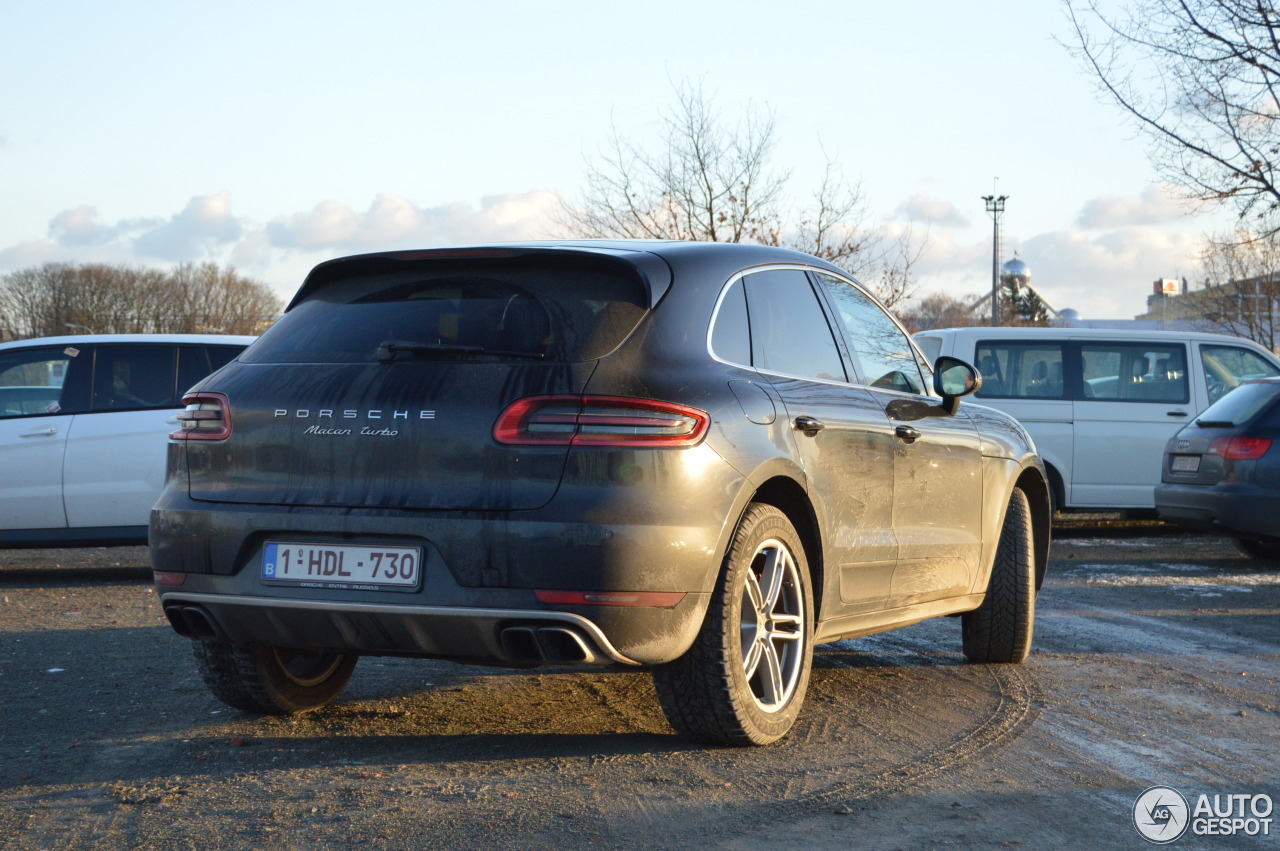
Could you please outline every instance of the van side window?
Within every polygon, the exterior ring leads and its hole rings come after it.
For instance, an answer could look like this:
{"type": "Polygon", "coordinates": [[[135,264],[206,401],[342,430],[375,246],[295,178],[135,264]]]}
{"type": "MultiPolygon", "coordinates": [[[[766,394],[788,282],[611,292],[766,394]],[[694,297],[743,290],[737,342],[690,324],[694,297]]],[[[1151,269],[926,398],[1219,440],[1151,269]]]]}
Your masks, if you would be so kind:
{"type": "Polygon", "coordinates": [[[1067,398],[1063,369],[1064,359],[1062,344],[1035,342],[996,342],[980,341],[976,347],[976,365],[983,378],[982,386],[976,396],[988,398],[1067,398]]]}
{"type": "Polygon", "coordinates": [[[137,344],[101,345],[96,348],[91,405],[91,411],[130,410],[181,407],[176,390],[176,347],[171,345],[137,344]]]}
{"type": "Polygon", "coordinates": [[[1185,346],[1180,344],[1085,343],[1081,345],[1082,387],[1081,398],[1088,400],[1104,400],[1134,402],[1182,403],[1189,402],[1185,346]]]}
{"type": "Polygon", "coordinates": [[[1202,344],[1200,348],[1207,386],[1209,400],[1211,404],[1244,381],[1252,379],[1279,375],[1280,370],[1254,352],[1240,347],[1202,344]]]}
{"type": "Polygon", "coordinates": [[[86,407],[88,363],[77,360],[84,351],[71,347],[42,348],[13,350],[0,353],[0,418],[79,413],[86,407]]]}

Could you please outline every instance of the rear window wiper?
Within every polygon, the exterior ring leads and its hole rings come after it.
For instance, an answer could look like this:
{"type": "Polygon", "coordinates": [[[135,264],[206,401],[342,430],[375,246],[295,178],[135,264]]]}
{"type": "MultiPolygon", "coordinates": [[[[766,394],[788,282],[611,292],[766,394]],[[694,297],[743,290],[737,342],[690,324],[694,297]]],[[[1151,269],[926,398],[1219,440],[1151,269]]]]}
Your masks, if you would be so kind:
{"type": "Polygon", "coordinates": [[[486,355],[532,359],[542,359],[546,356],[542,353],[491,349],[485,347],[445,343],[407,343],[395,341],[388,341],[379,345],[376,355],[378,362],[393,362],[398,352],[403,352],[412,355],[420,355],[438,353],[453,353],[486,355]]]}
{"type": "Polygon", "coordinates": [[[1205,428],[1221,428],[1234,427],[1235,423],[1231,421],[1219,420],[1213,420],[1197,419],[1195,423],[1198,427],[1205,428]]]}

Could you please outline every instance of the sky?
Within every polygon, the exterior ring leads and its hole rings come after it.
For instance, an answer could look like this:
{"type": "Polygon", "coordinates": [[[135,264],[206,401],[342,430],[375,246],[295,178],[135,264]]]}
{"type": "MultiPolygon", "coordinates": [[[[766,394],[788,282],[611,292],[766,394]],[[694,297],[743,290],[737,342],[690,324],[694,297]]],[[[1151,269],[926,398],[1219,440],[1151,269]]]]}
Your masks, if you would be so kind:
{"type": "Polygon", "coordinates": [[[773,164],[787,170],[797,205],[815,188],[828,157],[862,187],[870,222],[929,236],[918,269],[919,293],[980,294],[991,289],[992,225],[980,195],[1007,194],[1002,262],[1019,252],[1037,289],[1057,308],[1075,308],[1083,318],[1130,318],[1143,311],[1154,279],[1195,275],[1202,236],[1230,226],[1223,214],[1189,212],[1160,184],[1140,139],[1117,108],[1098,99],[1092,80],[1068,52],[1070,26],[1059,3],[1027,0],[872,2],[604,2],[323,2],[101,2],[5,3],[6,45],[0,59],[0,273],[48,262],[106,262],[153,266],[209,260],[230,265],[289,297],[312,265],[333,257],[368,251],[538,238],[551,235],[560,202],[580,195],[586,172],[615,131],[634,144],[655,147],[678,85],[698,84],[728,122],[750,110],[771,112],[778,138],[773,164]]]}

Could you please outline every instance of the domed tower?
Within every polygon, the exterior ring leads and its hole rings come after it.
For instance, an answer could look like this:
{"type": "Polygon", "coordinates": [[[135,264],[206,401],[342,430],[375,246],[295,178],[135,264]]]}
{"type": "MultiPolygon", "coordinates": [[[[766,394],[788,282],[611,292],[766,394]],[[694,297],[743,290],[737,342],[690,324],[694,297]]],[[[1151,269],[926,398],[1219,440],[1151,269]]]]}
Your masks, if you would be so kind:
{"type": "Polygon", "coordinates": [[[1006,290],[1019,291],[1030,286],[1031,272],[1028,265],[1015,253],[1015,257],[1002,265],[1000,277],[1001,283],[1006,290]]]}

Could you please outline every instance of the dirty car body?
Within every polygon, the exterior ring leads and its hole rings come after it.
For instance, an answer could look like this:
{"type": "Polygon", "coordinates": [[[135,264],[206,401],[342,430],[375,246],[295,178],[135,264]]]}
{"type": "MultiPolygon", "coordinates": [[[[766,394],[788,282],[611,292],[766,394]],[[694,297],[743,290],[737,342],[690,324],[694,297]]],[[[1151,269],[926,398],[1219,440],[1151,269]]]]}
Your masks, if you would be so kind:
{"type": "MultiPolygon", "coordinates": [[[[583,241],[385,253],[337,259],[313,269],[282,319],[239,359],[189,395],[186,420],[170,442],[170,479],[151,517],[152,560],[165,611],[177,632],[192,638],[207,683],[226,702],[253,711],[298,711],[332,699],[360,655],[403,655],[516,666],[575,663],[654,667],[665,709],[678,730],[700,740],[761,743],[785,735],[802,700],[814,644],[982,609],[1008,528],[1007,509],[1016,493],[1031,605],[1048,557],[1048,495],[1043,468],[1025,431],[1008,415],[957,400],[981,381],[972,368],[948,358],[937,376],[884,308],[843,271],[809,255],[756,245],[583,241]],[[737,715],[691,685],[707,670],[720,671],[748,704],[737,715]]],[[[981,661],[1019,661],[1016,650],[968,653],[981,661]]]]}

